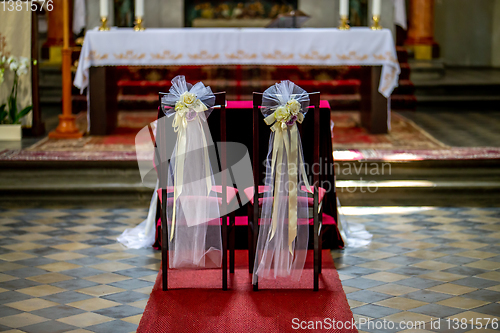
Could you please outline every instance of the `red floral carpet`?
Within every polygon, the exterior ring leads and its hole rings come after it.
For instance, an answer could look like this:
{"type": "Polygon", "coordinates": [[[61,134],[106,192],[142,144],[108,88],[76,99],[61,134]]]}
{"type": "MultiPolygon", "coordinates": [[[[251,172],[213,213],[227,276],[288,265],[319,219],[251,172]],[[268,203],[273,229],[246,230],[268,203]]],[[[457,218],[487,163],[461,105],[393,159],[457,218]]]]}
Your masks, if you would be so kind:
{"type": "Polygon", "coordinates": [[[320,332],[358,332],[354,329],[328,329],[328,325],[335,321],[343,324],[348,323],[349,327],[353,322],[353,317],[331,256],[327,250],[323,254],[323,270],[320,276],[320,289],[317,293],[312,290],[312,251],[300,281],[295,283],[283,279],[277,280],[264,280],[259,282],[260,291],[252,292],[251,276],[248,272],[247,251],[236,251],[236,260],[235,273],[229,275],[229,290],[221,291],[221,269],[201,270],[169,270],[169,291],[162,291],[161,286],[162,271],[160,271],[138,328],[138,333],[191,332],[229,332],[295,332],[300,324],[307,332],[311,321],[320,328],[316,321],[323,321],[323,329],[313,330],[320,332]]]}
{"type": "MultiPolygon", "coordinates": [[[[434,138],[414,123],[393,111],[391,119],[391,130],[389,134],[372,135],[359,125],[359,114],[355,112],[332,112],[331,117],[333,132],[332,136],[335,160],[340,161],[364,160],[377,161],[453,160],[488,159],[500,159],[500,147],[476,147],[468,148],[448,147],[434,138]]],[[[27,149],[21,150],[8,150],[0,151],[0,161],[136,161],[135,144],[135,136],[138,131],[156,118],[156,112],[120,112],[118,122],[119,126],[113,134],[105,136],[88,136],[78,139],[61,140],[45,138],[27,149]]],[[[78,117],[84,121],[86,117],[78,117]]],[[[80,124],[84,129],[86,124],[80,124]]]]}

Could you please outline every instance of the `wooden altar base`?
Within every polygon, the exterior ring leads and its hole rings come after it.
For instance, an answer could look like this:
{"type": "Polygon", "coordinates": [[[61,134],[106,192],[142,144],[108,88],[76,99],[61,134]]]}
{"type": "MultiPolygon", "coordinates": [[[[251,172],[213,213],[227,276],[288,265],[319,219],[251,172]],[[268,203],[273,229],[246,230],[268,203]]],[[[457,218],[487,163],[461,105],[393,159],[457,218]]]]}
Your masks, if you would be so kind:
{"type": "MultiPolygon", "coordinates": [[[[153,110],[157,108],[157,92],[168,91],[170,84],[168,80],[179,74],[185,75],[189,82],[202,81],[214,91],[227,91],[229,100],[250,100],[253,91],[263,91],[274,83],[284,79],[290,79],[307,91],[321,91],[323,99],[329,100],[334,110],[360,109],[363,115],[362,124],[371,134],[388,133],[388,100],[378,92],[378,84],[380,80],[381,67],[357,67],[283,66],[197,66],[134,68],[105,66],[107,67],[90,67],[90,122],[90,135],[109,135],[116,127],[117,109],[146,110],[153,110]],[[152,81],[144,80],[144,75],[157,79],[152,81]]],[[[396,105],[404,105],[407,98],[410,110],[414,101],[413,86],[406,76],[410,77],[407,68],[403,72],[400,86],[393,97],[396,105]]],[[[81,100],[82,108],[87,104],[81,100]]]]}

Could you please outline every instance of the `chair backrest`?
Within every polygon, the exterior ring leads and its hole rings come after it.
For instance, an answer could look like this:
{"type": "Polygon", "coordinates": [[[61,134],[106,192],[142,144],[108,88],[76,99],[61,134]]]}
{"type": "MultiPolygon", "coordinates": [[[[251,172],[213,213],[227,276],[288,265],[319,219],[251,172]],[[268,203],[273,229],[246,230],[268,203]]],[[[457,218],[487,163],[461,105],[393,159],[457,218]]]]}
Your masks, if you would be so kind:
{"type": "MultiPolygon", "coordinates": [[[[226,120],[227,122],[226,115],[226,91],[214,93],[215,99],[214,109],[220,109],[220,135],[221,141],[226,141],[226,120]]],[[[167,95],[167,93],[159,92],[159,105],[158,109],[157,120],[162,118],[166,115],[161,108],[161,100],[163,96],[167,95]]],[[[155,147],[157,147],[156,142],[153,137],[155,147]]],[[[158,132],[157,135],[158,137],[158,132]]]]}
{"type": "MultiPolygon", "coordinates": [[[[253,146],[252,161],[255,187],[259,185],[260,181],[259,179],[263,179],[262,175],[262,171],[260,167],[262,165],[259,159],[260,149],[260,124],[262,116],[260,109],[262,102],[263,94],[255,92],[253,94],[253,146]]],[[[311,147],[313,152],[313,165],[319,165],[320,159],[320,132],[319,128],[320,124],[320,92],[315,92],[313,93],[309,93],[310,103],[310,108],[307,113],[309,115],[305,117],[304,122],[309,121],[314,122],[313,141],[313,147],[311,147]]],[[[319,173],[315,171],[313,179],[315,185],[319,185],[319,173]]],[[[302,132],[300,124],[298,123],[300,132],[302,132]]],[[[254,195],[256,195],[258,191],[255,191],[254,195]]],[[[270,132],[269,127],[268,130],[270,132]]]]}
{"type": "MultiPolygon", "coordinates": [[[[214,93],[215,99],[214,109],[219,110],[221,150],[218,152],[219,154],[218,158],[211,158],[212,170],[221,170],[221,180],[222,190],[220,194],[222,199],[221,213],[227,211],[227,191],[225,190],[227,186],[225,174],[226,166],[226,148],[224,143],[227,141],[226,132],[226,125],[227,121],[226,112],[226,91],[214,93]]],[[[166,140],[165,132],[161,126],[157,126],[156,141],[154,141],[155,148],[157,147],[157,141],[162,140],[166,140]]],[[[161,107],[161,100],[163,96],[167,95],[167,93],[159,92],[159,105],[157,119],[158,120],[166,116],[161,107]]],[[[155,164],[159,165],[160,156],[164,156],[169,158],[166,151],[160,152],[156,148],[155,150],[155,164]]],[[[161,174],[159,167],[157,170],[160,181],[160,187],[164,187],[168,185],[164,183],[167,179],[166,175],[161,174]]],[[[168,160],[164,158],[164,163],[168,160]]],[[[217,144],[215,144],[215,148],[217,148],[217,144]]],[[[164,167],[163,170],[167,170],[164,167]]]]}

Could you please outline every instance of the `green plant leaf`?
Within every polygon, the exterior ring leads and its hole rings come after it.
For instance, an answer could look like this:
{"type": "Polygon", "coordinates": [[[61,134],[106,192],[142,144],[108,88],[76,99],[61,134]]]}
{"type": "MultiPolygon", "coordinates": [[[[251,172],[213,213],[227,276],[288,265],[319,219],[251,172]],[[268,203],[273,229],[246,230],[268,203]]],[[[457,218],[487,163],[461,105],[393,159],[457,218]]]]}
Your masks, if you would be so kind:
{"type": "Polygon", "coordinates": [[[17,74],[15,74],[12,88],[11,93],[8,99],[9,116],[9,120],[11,124],[14,124],[16,119],[17,111],[17,95],[18,79],[17,74]]]}
{"type": "Polygon", "coordinates": [[[7,105],[5,104],[4,104],[0,106],[0,123],[3,123],[8,114],[6,110],[5,110],[7,105]]]}
{"type": "Polygon", "coordinates": [[[33,106],[31,105],[26,107],[16,115],[16,119],[15,119],[14,123],[17,123],[33,109],[33,106]]]}
{"type": "Polygon", "coordinates": [[[15,116],[17,112],[17,108],[16,101],[14,98],[9,98],[9,121],[10,123],[14,123],[15,116]]]}

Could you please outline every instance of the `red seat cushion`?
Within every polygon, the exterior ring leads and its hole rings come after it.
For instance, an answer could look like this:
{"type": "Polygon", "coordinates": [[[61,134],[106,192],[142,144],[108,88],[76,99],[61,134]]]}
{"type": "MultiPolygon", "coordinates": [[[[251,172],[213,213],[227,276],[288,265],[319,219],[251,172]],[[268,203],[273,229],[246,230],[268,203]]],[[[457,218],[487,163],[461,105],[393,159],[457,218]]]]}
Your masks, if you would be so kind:
{"type": "MultiPolygon", "coordinates": [[[[229,109],[249,109],[253,108],[253,102],[251,101],[227,101],[227,105],[226,108],[229,109]]],[[[326,100],[321,100],[320,103],[320,108],[323,108],[330,109],[330,105],[328,101],[326,100]]]]}
{"type": "MultiPolygon", "coordinates": [[[[228,205],[235,199],[238,192],[239,191],[235,188],[227,186],[227,203],[228,205]]],[[[213,186],[211,191],[221,194],[222,192],[222,186],[213,186]]],[[[222,198],[218,197],[219,198],[211,197],[204,197],[204,199],[211,200],[217,200],[219,205],[223,204],[222,203],[222,198]]],[[[167,187],[167,193],[173,193],[174,191],[174,187],[167,187]]],[[[162,189],[158,189],[158,195],[160,199],[160,202],[162,202],[162,197],[161,193],[162,189]]],[[[172,196],[167,198],[167,203],[171,203],[173,200],[172,196]]],[[[196,200],[200,200],[200,197],[196,196],[191,197],[196,200]]]]}
{"type": "MultiPolygon", "coordinates": [[[[322,215],[322,223],[324,226],[331,225],[336,225],[336,223],[335,219],[331,216],[324,213],[322,215]]],[[[247,226],[248,224],[248,217],[246,216],[236,216],[235,219],[235,225],[238,226],[247,226]]],[[[315,219],[312,218],[308,219],[309,224],[312,225],[314,224],[314,220],[315,219]]],[[[260,218],[259,221],[260,223],[260,218]]]]}
{"type": "MultiPolygon", "coordinates": [[[[249,187],[243,190],[244,193],[252,205],[253,205],[254,195],[254,187],[249,187]]],[[[318,203],[322,202],[323,198],[327,191],[323,188],[319,187],[318,190],[318,203]]],[[[263,185],[258,187],[259,194],[261,194],[267,192],[271,190],[271,188],[272,187],[263,185]]],[[[308,206],[313,206],[314,202],[314,198],[308,197],[307,198],[299,196],[298,199],[300,201],[308,199],[307,200],[308,206]]],[[[263,203],[264,198],[259,198],[259,206],[262,206],[262,201],[263,203]]],[[[306,192],[307,190],[305,186],[302,186],[301,189],[302,191],[306,192]]],[[[266,198],[264,199],[266,200],[272,200],[273,196],[266,198]]]]}

